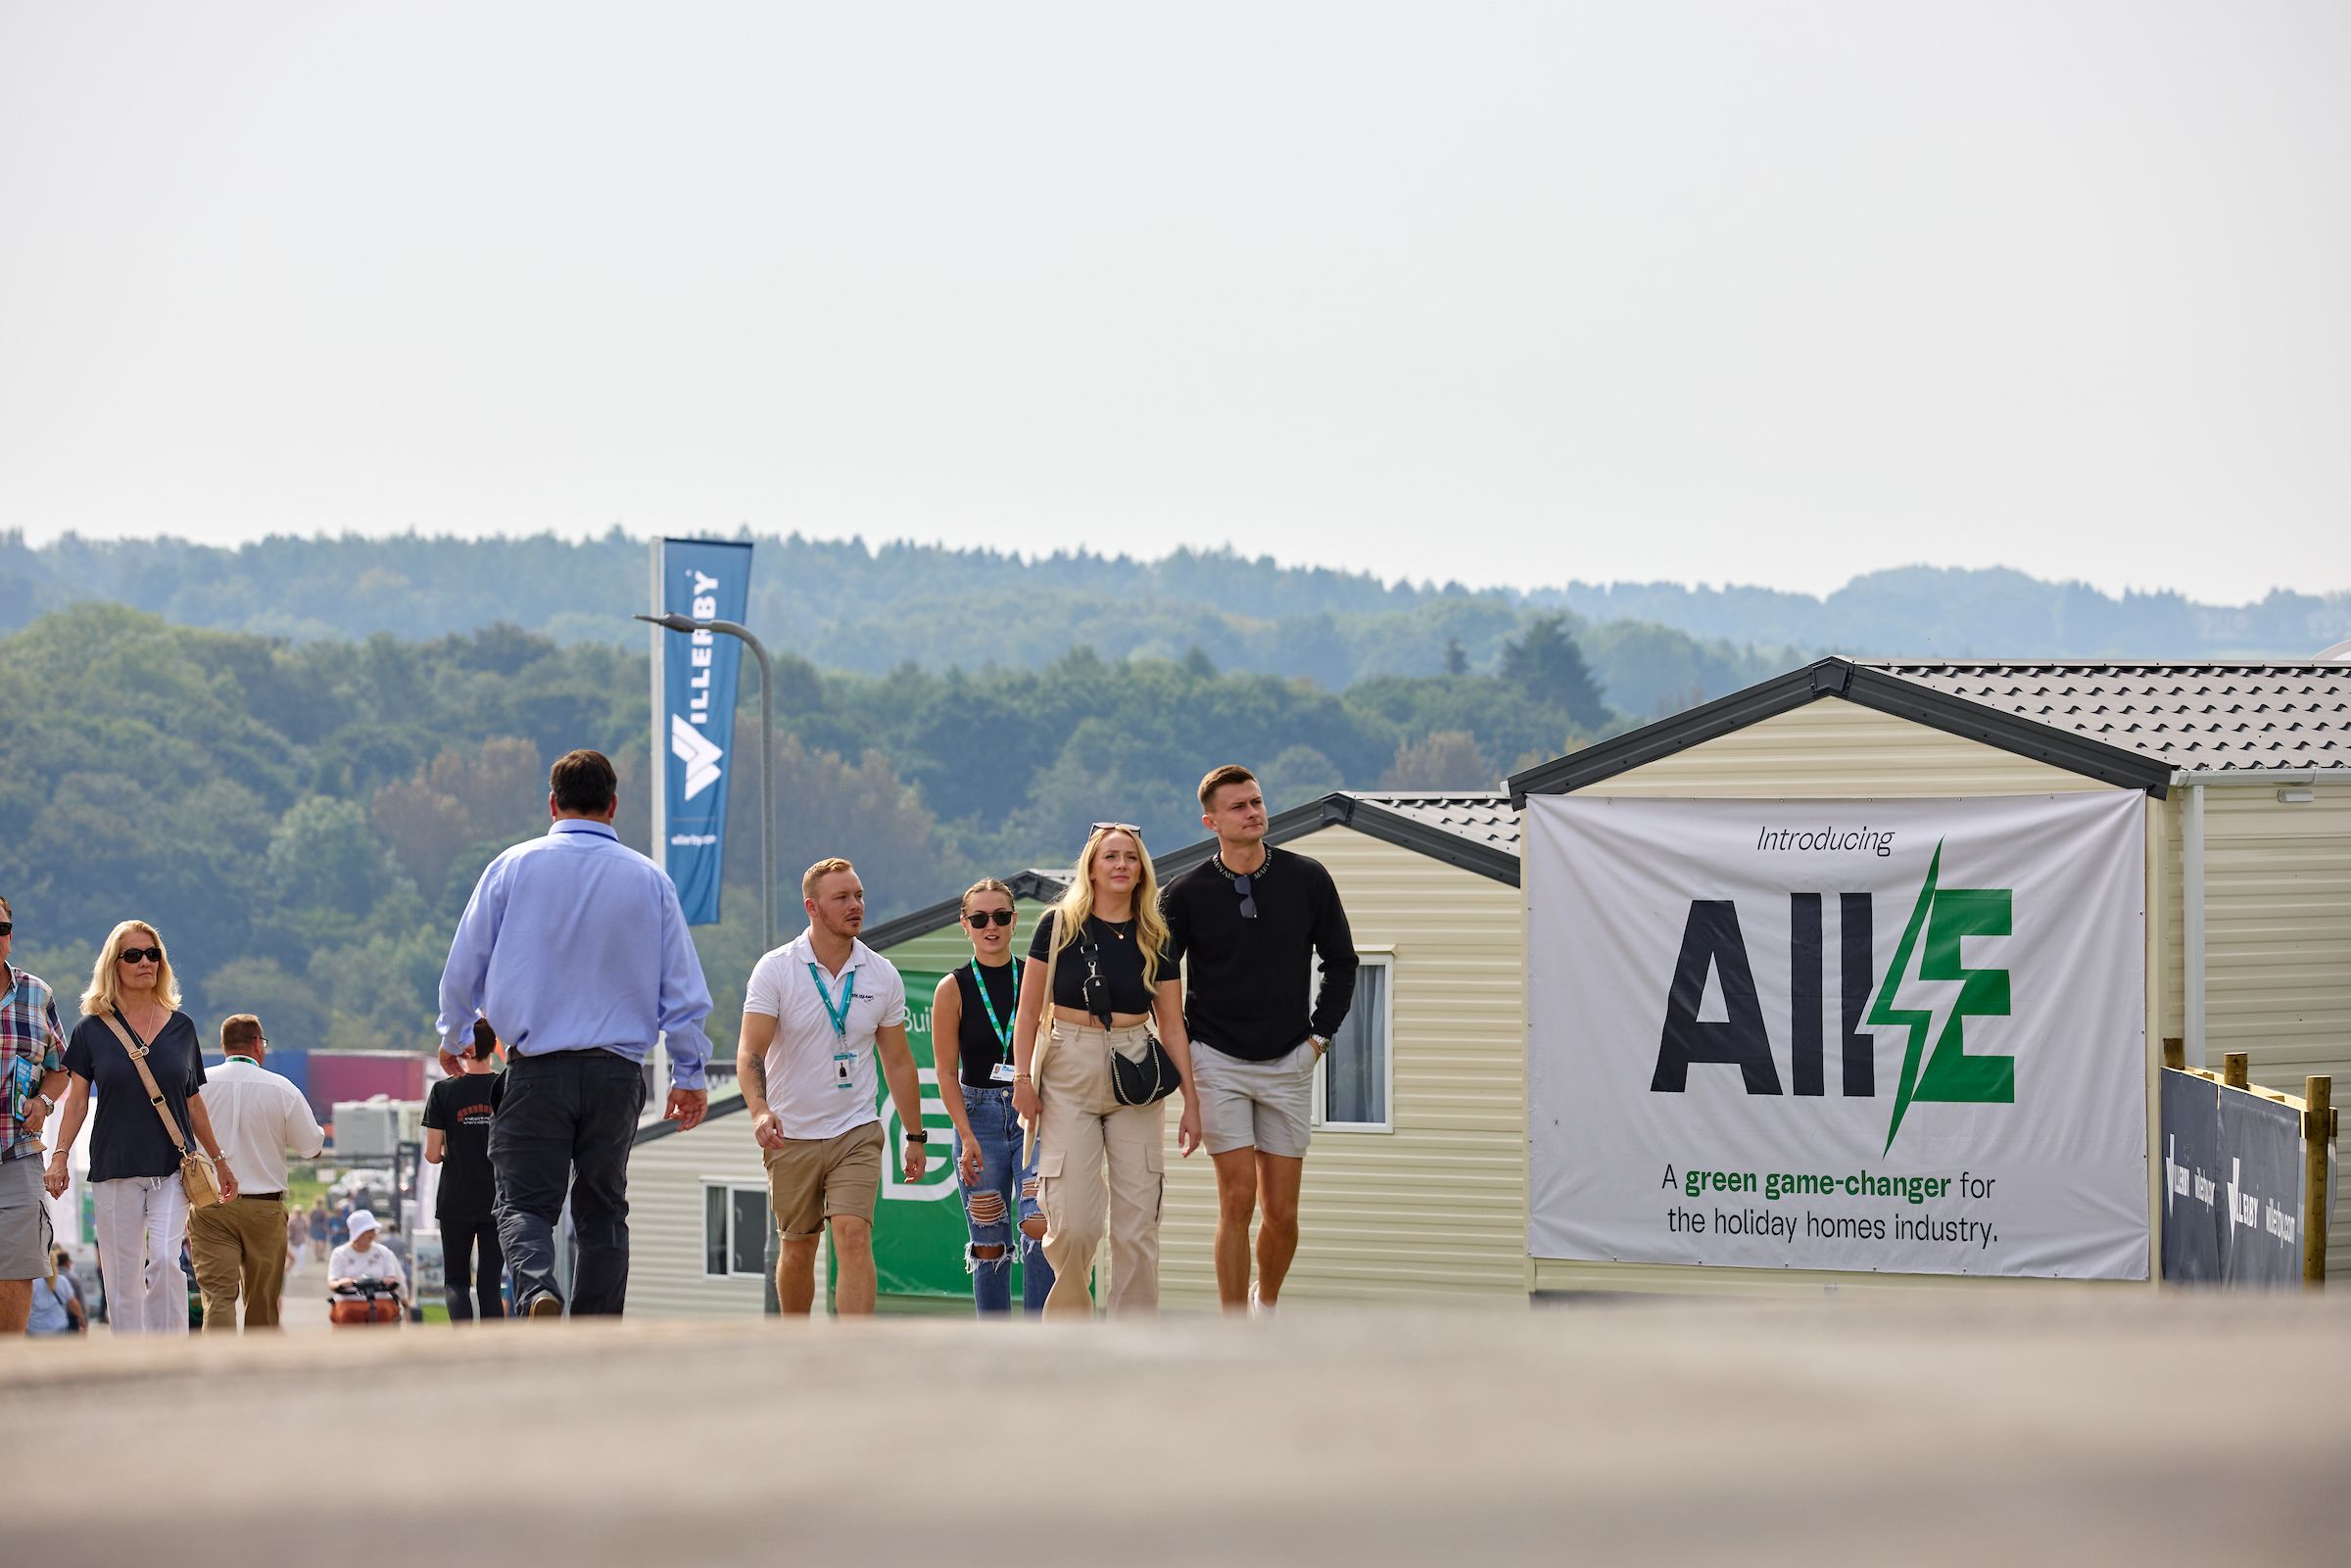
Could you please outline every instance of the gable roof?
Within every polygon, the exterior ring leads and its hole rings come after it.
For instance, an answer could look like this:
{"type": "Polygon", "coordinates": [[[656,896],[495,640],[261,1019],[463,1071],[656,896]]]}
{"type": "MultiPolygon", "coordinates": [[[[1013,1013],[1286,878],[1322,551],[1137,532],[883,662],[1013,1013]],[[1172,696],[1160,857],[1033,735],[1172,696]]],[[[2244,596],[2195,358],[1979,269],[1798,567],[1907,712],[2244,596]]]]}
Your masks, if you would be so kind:
{"type": "MultiPolygon", "coordinates": [[[[1277,845],[1332,826],[1347,826],[1367,835],[1516,887],[1520,880],[1517,812],[1503,793],[1340,791],[1332,792],[1277,814],[1269,822],[1267,840],[1277,845]]],[[[1154,858],[1154,869],[1162,883],[1214,858],[1217,843],[1213,836],[1154,858]]]]}
{"type": "Polygon", "coordinates": [[[1831,657],[1515,775],[1507,782],[1514,803],[1530,794],[1570,791],[1823,697],[1834,696],[2058,767],[2162,797],[2176,772],[2224,775],[2231,771],[2351,769],[2351,664],[2246,662],[2176,664],[2081,661],[1861,661],[1831,657]]]}
{"type": "MultiPolygon", "coordinates": [[[[1400,792],[1335,791],[1275,815],[1269,823],[1267,841],[1280,844],[1336,824],[1514,886],[1519,884],[1518,815],[1509,796],[1499,792],[1400,792]]],[[[960,897],[943,900],[866,928],[860,938],[877,952],[954,924],[961,914],[960,897]]],[[[1031,868],[1004,879],[1018,899],[1051,902],[1068,886],[1069,871],[1031,868]]],[[[1162,883],[1213,858],[1217,844],[1213,836],[1153,857],[1154,870],[1162,883]]]]}
{"type": "Polygon", "coordinates": [[[2195,664],[1887,662],[1873,666],[1911,683],[2055,728],[2124,746],[2184,773],[2351,768],[2351,663],[2204,663],[2195,664]]]}
{"type": "MultiPolygon", "coordinates": [[[[960,894],[861,930],[859,939],[876,952],[959,922],[962,911],[960,894]]],[[[1058,900],[1068,884],[1068,873],[1030,868],[1003,879],[1017,901],[1024,898],[1043,902],[1058,900]]]]}

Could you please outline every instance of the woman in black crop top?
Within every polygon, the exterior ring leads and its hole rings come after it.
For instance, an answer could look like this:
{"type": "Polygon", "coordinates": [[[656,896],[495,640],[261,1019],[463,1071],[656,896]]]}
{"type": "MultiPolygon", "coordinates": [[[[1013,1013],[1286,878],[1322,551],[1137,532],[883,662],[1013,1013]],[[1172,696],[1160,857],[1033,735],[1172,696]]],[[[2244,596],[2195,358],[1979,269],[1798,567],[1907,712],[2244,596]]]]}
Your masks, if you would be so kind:
{"type": "Polygon", "coordinates": [[[975,959],[942,978],[935,992],[932,1034],[937,1074],[957,1137],[956,1168],[970,1234],[966,1259],[980,1315],[1009,1313],[1014,1212],[1018,1211],[1024,1307],[1032,1315],[1040,1312],[1055,1276],[1041,1250],[1045,1224],[1038,1199],[1034,1153],[1024,1163],[1024,1135],[1013,1107],[1013,1035],[1018,1004],[1018,964],[1013,955],[1016,900],[1007,884],[989,878],[973,885],[962,897],[962,920],[975,959]],[[947,1083],[960,1080],[960,1095],[944,1094],[947,1083]]]}
{"type": "Polygon", "coordinates": [[[1111,1052],[1138,1061],[1147,1049],[1152,1022],[1176,1067],[1184,1099],[1178,1129],[1178,1151],[1187,1157],[1200,1142],[1177,968],[1169,957],[1153,870],[1135,827],[1098,823],[1080,852],[1069,890],[1041,923],[1025,964],[1014,1041],[1014,1107],[1035,1134],[1039,1196],[1046,1223],[1043,1249],[1057,1280],[1043,1307],[1047,1316],[1090,1317],[1089,1265],[1106,1230],[1111,1244],[1108,1309],[1114,1313],[1155,1311],[1164,1176],[1164,1101],[1144,1106],[1120,1106],[1111,1088],[1111,1052]]]}

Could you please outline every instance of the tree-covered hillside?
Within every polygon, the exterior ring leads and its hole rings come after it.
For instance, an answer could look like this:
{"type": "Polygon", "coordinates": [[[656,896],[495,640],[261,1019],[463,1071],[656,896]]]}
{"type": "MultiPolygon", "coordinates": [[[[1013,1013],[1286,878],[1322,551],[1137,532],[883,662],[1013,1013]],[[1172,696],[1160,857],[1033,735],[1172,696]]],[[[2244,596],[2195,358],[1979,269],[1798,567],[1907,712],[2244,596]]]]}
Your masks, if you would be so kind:
{"type": "MultiPolygon", "coordinates": [[[[200,1022],[256,1010],[283,1046],[421,1047],[429,1038],[434,990],[451,928],[485,860],[505,844],[544,828],[547,764],[575,744],[606,750],[621,771],[623,838],[646,847],[649,704],[647,660],[635,647],[556,641],[503,625],[437,639],[288,640],[191,628],[118,606],[87,605],[48,615],[0,641],[0,726],[17,763],[0,782],[0,889],[17,911],[17,961],[77,995],[99,942],[117,921],[138,917],[164,931],[200,1022]]],[[[1194,784],[1211,764],[1243,759],[1258,768],[1276,805],[1343,786],[1479,788],[1616,723],[1563,620],[1553,617],[1505,641],[1493,672],[1379,677],[1335,693],[1311,682],[1223,670],[1199,649],[1177,659],[1108,659],[1080,646],[1034,670],[827,672],[794,655],[778,661],[778,835],[784,930],[797,929],[796,871],[835,852],[858,862],[879,919],[950,895],[978,875],[1068,862],[1093,819],[1138,821],[1153,848],[1174,848],[1200,835],[1194,784]]],[[[747,772],[732,792],[725,924],[696,932],[718,1002],[717,1032],[731,1040],[744,979],[758,952],[756,789],[747,772]]],[[[737,755],[757,726],[755,676],[742,692],[737,755]]]]}

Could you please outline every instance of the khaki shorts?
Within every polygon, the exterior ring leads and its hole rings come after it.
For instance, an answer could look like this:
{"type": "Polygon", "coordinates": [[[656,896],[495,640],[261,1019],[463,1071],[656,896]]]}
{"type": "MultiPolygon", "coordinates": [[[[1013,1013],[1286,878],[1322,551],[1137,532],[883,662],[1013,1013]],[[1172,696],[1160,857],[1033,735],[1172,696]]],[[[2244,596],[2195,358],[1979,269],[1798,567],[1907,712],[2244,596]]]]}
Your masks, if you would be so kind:
{"type": "Polygon", "coordinates": [[[773,1211],[783,1239],[803,1239],[818,1235],[827,1219],[845,1215],[872,1223],[878,1204],[885,1137],[878,1119],[829,1139],[786,1140],[783,1148],[762,1150],[773,1211]]]}
{"type": "Polygon", "coordinates": [[[0,1164],[0,1280],[29,1280],[47,1275],[50,1260],[44,1246],[42,1158],[28,1156],[0,1164]]]}
{"type": "Polygon", "coordinates": [[[1290,1052],[1265,1063],[1230,1056],[1195,1038],[1191,1045],[1194,1087],[1200,1099],[1204,1148],[1213,1156],[1251,1146],[1269,1155],[1303,1158],[1310,1142],[1311,1102],[1316,1054],[1311,1040],[1303,1041],[1290,1052]]]}

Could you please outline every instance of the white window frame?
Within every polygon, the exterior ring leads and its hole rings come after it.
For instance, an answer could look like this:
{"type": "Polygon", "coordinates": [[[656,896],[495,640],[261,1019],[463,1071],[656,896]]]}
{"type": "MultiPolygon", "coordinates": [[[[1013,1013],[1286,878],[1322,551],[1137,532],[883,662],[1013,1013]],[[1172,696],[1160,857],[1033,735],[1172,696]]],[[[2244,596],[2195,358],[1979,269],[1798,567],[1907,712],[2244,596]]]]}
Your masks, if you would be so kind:
{"type": "MultiPolygon", "coordinates": [[[[1359,969],[1379,968],[1384,974],[1380,1041],[1383,1075],[1382,1103],[1388,1119],[1378,1122],[1339,1122],[1326,1119],[1328,1054],[1317,1064],[1313,1078],[1311,1123],[1317,1132],[1388,1135],[1395,1131],[1395,1067],[1394,1034],[1396,962],[1392,948],[1358,948],[1359,969]]],[[[1314,966],[1314,984],[1319,986],[1320,971],[1319,959],[1314,966]]]]}
{"type": "MultiPolygon", "coordinates": [[[[769,1189],[763,1184],[727,1176],[705,1175],[699,1178],[700,1200],[702,1279],[706,1281],[759,1279],[766,1278],[766,1269],[746,1273],[736,1269],[732,1230],[735,1218],[734,1196],[740,1192],[755,1193],[765,1209],[769,1189]],[[724,1189],[728,1196],[726,1211],[730,1232],[724,1252],[729,1265],[726,1273],[714,1273],[709,1270],[709,1237],[708,1195],[712,1188],[724,1189]]],[[[765,1252],[765,1236],[761,1240],[761,1250],[765,1252]]]]}

